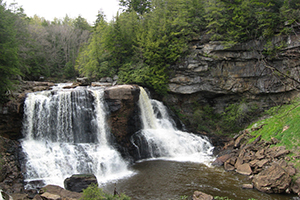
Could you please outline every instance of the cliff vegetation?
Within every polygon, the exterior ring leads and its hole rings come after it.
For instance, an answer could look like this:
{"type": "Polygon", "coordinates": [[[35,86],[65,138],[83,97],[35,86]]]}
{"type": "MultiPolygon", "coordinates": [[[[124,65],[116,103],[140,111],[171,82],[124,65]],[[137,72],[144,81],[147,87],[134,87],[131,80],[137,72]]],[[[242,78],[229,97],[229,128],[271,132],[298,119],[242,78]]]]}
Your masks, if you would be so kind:
{"type": "MultiPolygon", "coordinates": [[[[240,42],[248,41],[252,39],[267,40],[275,35],[293,33],[300,23],[299,14],[300,4],[295,0],[275,0],[269,1],[261,0],[231,1],[211,0],[207,1],[199,0],[159,0],[151,1],[147,0],[133,1],[121,0],[120,4],[123,8],[123,12],[117,14],[113,21],[107,22],[103,13],[99,12],[94,25],[89,25],[85,19],[79,16],[73,20],[67,16],[63,19],[56,19],[50,22],[41,17],[27,17],[22,7],[6,5],[2,0],[0,2],[1,28],[0,33],[2,38],[0,47],[1,55],[1,80],[0,91],[2,102],[12,88],[13,80],[23,79],[28,80],[34,80],[52,77],[56,80],[63,78],[73,78],[77,76],[89,76],[96,79],[105,76],[119,75],[120,82],[129,83],[136,83],[151,88],[164,95],[168,90],[168,74],[170,66],[186,55],[189,50],[188,42],[201,38],[209,33],[209,40],[223,41],[225,45],[229,47],[240,42]]],[[[269,54],[282,46],[274,46],[270,43],[265,49],[264,53],[269,54]]]]}

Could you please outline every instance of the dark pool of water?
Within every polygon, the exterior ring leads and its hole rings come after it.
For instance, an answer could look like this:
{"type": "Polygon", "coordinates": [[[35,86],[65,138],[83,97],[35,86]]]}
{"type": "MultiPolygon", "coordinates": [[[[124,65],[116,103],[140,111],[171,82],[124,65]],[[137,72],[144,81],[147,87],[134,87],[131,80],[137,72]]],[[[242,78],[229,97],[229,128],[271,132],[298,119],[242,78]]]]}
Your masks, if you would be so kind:
{"type": "Polygon", "coordinates": [[[195,190],[204,192],[213,196],[225,196],[235,200],[247,200],[251,198],[259,200],[289,200],[294,196],[288,195],[273,195],[262,193],[254,189],[242,189],[242,184],[251,183],[248,177],[231,172],[226,172],[223,168],[213,167],[209,167],[203,164],[193,163],[187,163],[171,161],[157,160],[150,161],[143,161],[132,166],[132,170],[136,172],[134,176],[111,183],[109,183],[103,186],[104,190],[111,192],[114,191],[115,184],[119,193],[124,193],[132,198],[132,200],[179,200],[183,196],[191,196],[195,190]]]}

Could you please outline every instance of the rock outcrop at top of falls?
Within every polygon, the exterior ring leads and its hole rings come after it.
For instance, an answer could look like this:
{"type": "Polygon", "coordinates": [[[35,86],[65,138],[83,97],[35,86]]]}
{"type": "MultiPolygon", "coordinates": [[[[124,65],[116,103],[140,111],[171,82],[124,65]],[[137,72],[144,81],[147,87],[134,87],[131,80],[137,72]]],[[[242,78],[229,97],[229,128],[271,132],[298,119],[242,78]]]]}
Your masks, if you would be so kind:
{"type": "Polygon", "coordinates": [[[104,98],[108,106],[110,113],[108,120],[108,123],[112,133],[115,137],[118,144],[130,151],[134,148],[131,143],[130,140],[131,135],[133,134],[141,128],[139,114],[139,109],[137,103],[139,99],[140,90],[138,86],[134,85],[116,85],[118,86],[107,87],[104,92],[104,98]]]}

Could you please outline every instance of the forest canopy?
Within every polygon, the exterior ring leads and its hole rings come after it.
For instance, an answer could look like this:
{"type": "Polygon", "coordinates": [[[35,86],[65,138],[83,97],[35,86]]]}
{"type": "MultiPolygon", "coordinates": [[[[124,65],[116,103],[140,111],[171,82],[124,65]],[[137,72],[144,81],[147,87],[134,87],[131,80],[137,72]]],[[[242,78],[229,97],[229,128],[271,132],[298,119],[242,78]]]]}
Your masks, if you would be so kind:
{"type": "Polygon", "coordinates": [[[72,79],[78,76],[87,76],[95,80],[102,77],[118,75],[120,83],[135,83],[152,88],[162,94],[167,92],[168,74],[170,67],[188,53],[188,42],[194,39],[201,38],[201,34],[209,34],[212,40],[222,41],[229,46],[253,39],[267,39],[277,34],[287,34],[292,32],[294,27],[300,25],[300,4],[298,0],[120,0],[119,2],[123,9],[118,13],[112,21],[106,21],[106,17],[100,11],[95,17],[95,24],[91,25],[82,16],[72,19],[67,16],[63,19],[56,19],[50,22],[41,17],[27,17],[21,6],[13,9],[0,0],[0,69],[2,69],[0,87],[0,101],[4,101],[7,92],[12,88],[14,81],[19,79],[28,80],[37,80],[41,77],[50,78],[54,80],[65,79],[72,79]]]}

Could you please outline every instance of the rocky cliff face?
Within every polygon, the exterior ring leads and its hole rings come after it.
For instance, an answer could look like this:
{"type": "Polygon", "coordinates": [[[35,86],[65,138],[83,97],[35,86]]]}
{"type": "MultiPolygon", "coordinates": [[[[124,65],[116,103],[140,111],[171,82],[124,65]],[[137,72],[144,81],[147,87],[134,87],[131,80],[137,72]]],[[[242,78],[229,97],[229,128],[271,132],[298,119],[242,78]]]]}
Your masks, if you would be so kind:
{"type": "Polygon", "coordinates": [[[300,54],[300,40],[299,36],[282,36],[272,39],[272,48],[266,50],[267,42],[257,41],[252,41],[227,48],[219,42],[208,41],[204,39],[198,41],[194,41],[190,55],[185,58],[178,64],[172,67],[169,84],[170,94],[163,99],[169,105],[171,105],[186,116],[186,122],[191,123],[190,119],[195,110],[195,105],[202,106],[208,105],[213,109],[215,113],[222,113],[231,104],[239,102],[243,99],[246,103],[246,111],[249,104],[254,105],[260,111],[277,104],[289,101],[297,92],[295,92],[299,86],[300,54]],[[270,55],[278,46],[282,46],[281,50],[274,54],[270,55]]]}
{"type": "Polygon", "coordinates": [[[18,85],[16,90],[12,93],[10,98],[11,100],[7,103],[3,105],[0,105],[0,136],[1,136],[15,140],[22,138],[21,130],[22,126],[23,112],[24,101],[27,93],[45,90],[49,90],[53,85],[54,87],[54,83],[48,82],[29,82],[25,81],[18,85]]]}

